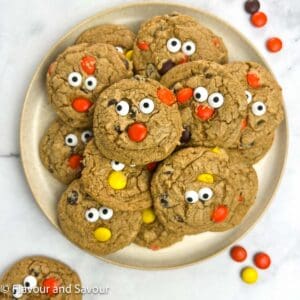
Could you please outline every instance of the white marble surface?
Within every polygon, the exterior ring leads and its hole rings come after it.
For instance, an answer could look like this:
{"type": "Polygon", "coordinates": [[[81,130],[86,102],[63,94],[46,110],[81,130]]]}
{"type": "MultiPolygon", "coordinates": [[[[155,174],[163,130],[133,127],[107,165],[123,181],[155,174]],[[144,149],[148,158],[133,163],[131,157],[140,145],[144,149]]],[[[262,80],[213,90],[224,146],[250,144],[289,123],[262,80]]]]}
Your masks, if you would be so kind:
{"type": "MultiPolygon", "coordinates": [[[[169,271],[147,271],[130,270],[110,265],[84,253],[73,246],[54,229],[35,204],[24,177],[19,159],[18,131],[20,114],[26,89],[36,67],[46,51],[61,35],[78,22],[100,10],[130,1],[120,0],[70,0],[66,1],[52,0],[41,1],[37,0],[18,1],[14,0],[0,0],[0,68],[1,72],[0,89],[1,93],[0,144],[0,189],[1,193],[0,228],[1,243],[0,252],[0,272],[17,259],[25,255],[42,254],[59,258],[74,267],[80,273],[84,286],[95,286],[110,287],[108,299],[225,299],[254,299],[258,300],[273,299],[299,300],[300,252],[300,200],[298,191],[300,174],[300,116],[299,86],[300,40],[300,2],[296,0],[281,1],[277,0],[261,1],[262,9],[269,15],[269,25],[259,30],[249,25],[248,16],[243,10],[241,0],[197,0],[173,1],[191,5],[208,11],[219,16],[236,27],[254,42],[271,65],[283,88],[290,125],[290,146],[288,163],[280,187],[270,208],[249,234],[240,241],[248,250],[250,255],[259,250],[265,250],[272,256],[273,264],[269,271],[260,272],[260,280],[253,286],[246,285],[238,278],[241,265],[234,263],[229,259],[227,251],[209,260],[191,267],[169,271]],[[277,34],[284,40],[284,50],[277,54],[271,54],[266,51],[264,45],[265,38],[277,34]]],[[[89,295],[84,299],[99,299],[102,297],[89,295]]],[[[250,257],[246,264],[251,264],[250,257]]]]}

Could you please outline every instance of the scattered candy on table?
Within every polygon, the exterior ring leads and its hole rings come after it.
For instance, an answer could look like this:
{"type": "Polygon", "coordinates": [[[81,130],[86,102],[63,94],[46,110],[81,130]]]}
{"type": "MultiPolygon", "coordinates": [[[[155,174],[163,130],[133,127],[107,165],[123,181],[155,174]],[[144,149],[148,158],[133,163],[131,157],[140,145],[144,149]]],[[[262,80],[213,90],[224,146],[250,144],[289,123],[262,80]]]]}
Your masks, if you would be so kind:
{"type": "Polygon", "coordinates": [[[242,270],[241,275],[243,281],[248,284],[252,284],[256,282],[258,278],[258,274],[256,270],[252,267],[247,267],[242,270]]]}
{"type": "Polygon", "coordinates": [[[261,253],[257,253],[254,257],[254,262],[256,266],[257,267],[261,269],[265,269],[269,268],[270,264],[271,264],[271,260],[269,255],[263,252],[259,252],[261,253]]]}
{"type": "Polygon", "coordinates": [[[259,1],[255,0],[249,0],[245,2],[245,7],[244,5],[246,12],[247,12],[251,14],[252,14],[258,11],[260,7],[260,5],[259,1]]]}
{"type": "Polygon", "coordinates": [[[266,14],[260,11],[259,11],[255,13],[251,16],[251,21],[254,26],[259,27],[263,27],[267,22],[267,18],[266,14]]]}
{"type": "Polygon", "coordinates": [[[240,246],[235,246],[231,248],[230,254],[232,259],[238,262],[243,262],[247,257],[247,253],[246,249],[240,246]]]}
{"type": "Polygon", "coordinates": [[[266,45],[267,49],[271,52],[275,52],[273,53],[280,51],[282,48],[282,44],[283,46],[281,39],[277,37],[272,37],[267,40],[266,45]]]}

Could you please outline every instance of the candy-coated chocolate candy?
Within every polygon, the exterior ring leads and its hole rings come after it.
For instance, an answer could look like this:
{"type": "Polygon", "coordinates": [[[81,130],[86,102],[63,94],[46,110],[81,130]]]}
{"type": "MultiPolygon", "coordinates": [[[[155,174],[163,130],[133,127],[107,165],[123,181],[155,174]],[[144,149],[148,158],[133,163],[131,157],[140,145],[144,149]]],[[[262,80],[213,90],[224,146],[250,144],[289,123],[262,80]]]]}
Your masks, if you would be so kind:
{"type": "Polygon", "coordinates": [[[129,126],[127,132],[130,139],[131,140],[135,142],[141,142],[146,138],[147,134],[147,128],[144,124],[140,123],[133,123],[133,124],[129,126]]]}
{"type": "Polygon", "coordinates": [[[84,72],[89,75],[95,74],[94,73],[96,69],[96,59],[92,56],[86,56],[82,58],[81,63],[81,67],[84,72]]]}
{"type": "Polygon", "coordinates": [[[243,269],[241,275],[243,281],[248,284],[252,284],[256,282],[258,278],[258,273],[255,268],[249,267],[247,267],[243,269]]]}
{"type": "Polygon", "coordinates": [[[197,178],[198,181],[206,183],[210,183],[210,184],[214,182],[214,178],[212,174],[204,173],[203,174],[199,174],[197,178]]]}
{"type": "Polygon", "coordinates": [[[199,105],[196,109],[196,113],[197,117],[203,121],[207,121],[208,120],[213,116],[214,112],[214,108],[211,107],[206,105],[199,105]]]}
{"type": "Polygon", "coordinates": [[[218,205],[214,210],[212,214],[211,219],[213,222],[218,223],[224,221],[228,215],[228,207],[224,205],[218,205]]]}
{"type": "Polygon", "coordinates": [[[261,269],[266,269],[270,266],[271,262],[271,259],[269,255],[265,253],[261,252],[259,253],[257,253],[254,257],[254,262],[257,267],[261,269]]]}
{"type": "Polygon", "coordinates": [[[240,246],[235,246],[231,248],[230,254],[232,259],[238,262],[240,262],[244,261],[247,257],[247,253],[246,249],[240,246]]]}
{"type": "Polygon", "coordinates": [[[149,224],[154,222],[156,218],[155,214],[153,210],[154,209],[149,208],[144,210],[143,209],[142,215],[142,219],[145,224],[149,224]]]}
{"type": "Polygon", "coordinates": [[[89,99],[83,98],[77,98],[72,101],[72,107],[75,111],[80,112],[87,112],[89,109],[93,104],[89,99]]]}
{"type": "Polygon", "coordinates": [[[245,117],[241,122],[241,130],[245,129],[247,126],[247,120],[245,117]]]}
{"type": "Polygon", "coordinates": [[[112,234],[110,230],[108,228],[104,227],[101,227],[97,228],[94,232],[94,236],[96,239],[97,240],[101,242],[105,242],[109,240],[110,239],[112,234]]]}
{"type": "Polygon", "coordinates": [[[72,154],[74,155],[71,155],[68,161],[69,167],[75,170],[76,169],[80,168],[81,166],[82,156],[77,154],[72,154]]]}
{"type": "Polygon", "coordinates": [[[281,39],[277,37],[273,37],[273,38],[268,39],[266,43],[267,49],[271,52],[275,52],[273,53],[280,51],[282,48],[282,43],[281,39]]]}
{"type": "Polygon", "coordinates": [[[59,284],[57,280],[55,278],[51,277],[43,280],[42,285],[45,290],[45,293],[51,297],[58,293],[59,284]]]}
{"type": "Polygon", "coordinates": [[[220,148],[218,147],[214,147],[211,151],[217,154],[221,153],[220,152],[220,148]]]}
{"type": "Polygon", "coordinates": [[[257,74],[253,73],[248,73],[246,76],[247,82],[250,87],[255,88],[259,88],[261,86],[260,81],[260,80],[257,74]]]}
{"type": "Polygon", "coordinates": [[[191,138],[191,133],[190,128],[191,127],[187,126],[185,127],[184,128],[184,132],[183,130],[182,135],[180,141],[181,143],[185,144],[189,142],[191,138]]]}
{"type": "Polygon", "coordinates": [[[127,179],[123,172],[118,171],[114,171],[112,172],[111,172],[108,178],[108,182],[111,187],[112,188],[116,190],[120,190],[125,188],[127,184],[127,179]]]}
{"type": "Polygon", "coordinates": [[[154,171],[156,168],[158,164],[158,162],[154,162],[147,164],[147,169],[150,171],[154,171]]]}
{"type": "Polygon", "coordinates": [[[260,7],[260,5],[259,1],[255,0],[247,0],[245,3],[245,7],[244,5],[246,12],[247,12],[251,14],[252,14],[258,11],[260,7]]]}
{"type": "Polygon", "coordinates": [[[126,52],[125,57],[130,61],[132,61],[133,51],[134,50],[130,50],[126,52]]]}
{"type": "Polygon", "coordinates": [[[260,11],[259,11],[255,13],[251,16],[251,21],[254,26],[257,27],[263,27],[267,22],[267,18],[266,14],[260,11]]]}
{"type": "Polygon", "coordinates": [[[169,89],[165,88],[159,88],[157,91],[157,96],[160,100],[162,102],[170,106],[176,102],[176,98],[174,94],[169,89]]]}
{"type": "Polygon", "coordinates": [[[149,44],[147,42],[141,41],[137,43],[138,48],[143,51],[145,51],[149,50],[149,44]]]}
{"type": "Polygon", "coordinates": [[[183,104],[189,101],[193,96],[193,89],[189,88],[182,88],[184,89],[180,89],[176,94],[177,101],[181,104],[183,104]]]}
{"type": "Polygon", "coordinates": [[[163,75],[173,68],[173,67],[177,65],[171,60],[167,60],[163,65],[161,69],[159,70],[159,74],[162,76],[163,75]]]}

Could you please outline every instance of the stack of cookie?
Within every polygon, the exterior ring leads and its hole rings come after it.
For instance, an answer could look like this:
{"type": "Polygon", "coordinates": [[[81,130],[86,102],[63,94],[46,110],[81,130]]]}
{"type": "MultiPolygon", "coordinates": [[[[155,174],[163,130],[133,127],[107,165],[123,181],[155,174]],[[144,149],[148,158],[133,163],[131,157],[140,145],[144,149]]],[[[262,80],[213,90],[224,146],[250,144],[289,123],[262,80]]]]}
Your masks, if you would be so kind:
{"type": "Polygon", "coordinates": [[[239,224],[255,201],[258,186],[257,177],[253,165],[265,155],[272,145],[275,130],[283,119],[281,88],[271,74],[262,66],[253,62],[237,62],[227,63],[227,51],[222,39],[190,17],[175,13],[156,17],[142,24],[136,36],[126,27],[119,25],[102,25],[89,29],[81,34],[74,45],[69,47],[50,65],[47,76],[47,86],[49,99],[59,118],[49,127],[40,144],[40,154],[43,164],[60,181],[69,185],[59,200],[57,212],[61,230],[72,241],[81,247],[99,255],[105,255],[116,251],[132,243],[155,250],[169,246],[181,240],[185,235],[196,234],[207,231],[225,231],[239,224]]]}

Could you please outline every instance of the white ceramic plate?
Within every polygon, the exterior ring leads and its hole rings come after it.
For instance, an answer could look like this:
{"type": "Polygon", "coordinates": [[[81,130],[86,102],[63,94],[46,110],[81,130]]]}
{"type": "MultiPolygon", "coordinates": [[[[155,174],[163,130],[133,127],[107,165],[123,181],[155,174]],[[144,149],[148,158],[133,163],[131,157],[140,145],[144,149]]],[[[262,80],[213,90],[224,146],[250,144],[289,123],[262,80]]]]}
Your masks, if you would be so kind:
{"type": "MultiPolygon", "coordinates": [[[[77,36],[87,28],[104,23],[117,23],[126,25],[136,31],[141,22],[155,15],[159,15],[176,11],[192,16],[221,36],[222,36],[229,51],[229,60],[252,60],[267,65],[251,43],[247,40],[237,31],[223,21],[212,15],[192,8],[175,4],[148,3],[146,4],[133,4],[105,11],[89,18],[76,26],[61,38],[47,54],[37,69],[28,90],[24,104],[20,127],[20,139],[22,162],[28,182],[35,199],[43,212],[48,218],[50,222],[58,228],[56,213],[56,202],[65,187],[54,179],[51,175],[42,165],[39,158],[38,147],[39,142],[44,132],[50,123],[55,117],[54,113],[47,101],[45,82],[46,73],[49,65],[66,47],[73,44],[77,36]]],[[[134,268],[153,269],[174,268],[198,262],[214,255],[229,246],[244,234],[258,219],[267,207],[277,187],[283,170],[287,149],[287,125],[285,120],[277,131],[275,141],[270,152],[255,168],[258,172],[259,180],[259,191],[256,202],[242,223],[232,230],[222,233],[207,233],[185,237],[183,241],[169,248],[156,251],[146,249],[133,244],[116,253],[100,258],[113,263],[134,268]]]]}

